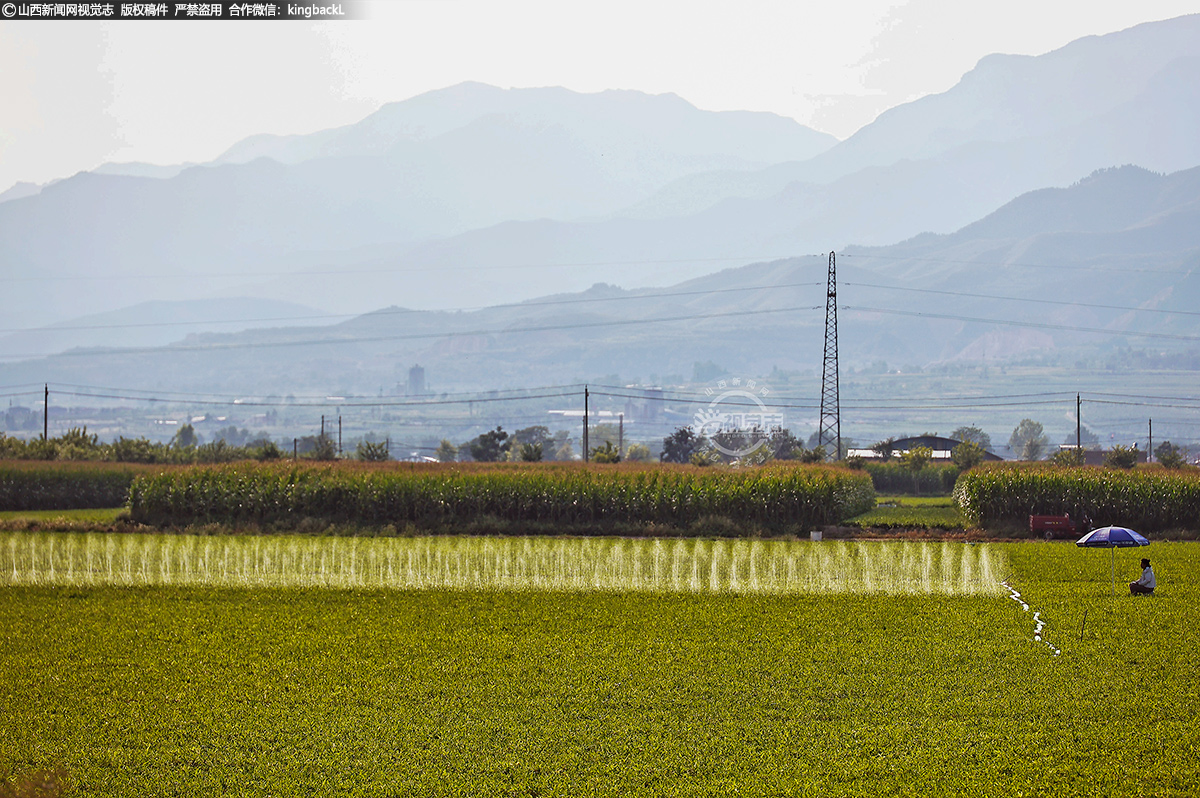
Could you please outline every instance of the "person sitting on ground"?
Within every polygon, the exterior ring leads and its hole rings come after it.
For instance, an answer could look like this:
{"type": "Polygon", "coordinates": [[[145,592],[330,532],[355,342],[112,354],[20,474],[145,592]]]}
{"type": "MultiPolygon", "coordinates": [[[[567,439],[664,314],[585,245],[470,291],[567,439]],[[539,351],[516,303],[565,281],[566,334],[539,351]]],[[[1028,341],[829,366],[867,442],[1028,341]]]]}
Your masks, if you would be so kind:
{"type": "Polygon", "coordinates": [[[1136,581],[1129,584],[1131,595],[1148,595],[1153,594],[1156,586],[1156,581],[1149,558],[1142,558],[1141,563],[1143,570],[1141,577],[1136,581]]]}

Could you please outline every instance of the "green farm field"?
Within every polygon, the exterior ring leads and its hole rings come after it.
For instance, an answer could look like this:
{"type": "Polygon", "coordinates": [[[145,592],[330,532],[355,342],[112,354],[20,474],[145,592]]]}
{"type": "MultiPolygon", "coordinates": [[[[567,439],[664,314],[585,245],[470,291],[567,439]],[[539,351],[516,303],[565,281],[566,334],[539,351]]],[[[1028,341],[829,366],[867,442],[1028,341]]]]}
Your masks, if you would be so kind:
{"type": "MultiPolygon", "coordinates": [[[[891,593],[843,579],[821,591],[757,592],[723,583],[710,590],[488,590],[155,586],[120,587],[42,570],[39,552],[24,561],[22,532],[5,567],[45,582],[0,588],[0,775],[63,768],[76,796],[715,795],[1191,795],[1200,781],[1200,634],[1194,609],[1200,596],[1200,543],[1162,543],[1116,554],[1117,579],[1131,579],[1143,552],[1154,558],[1161,595],[1136,599],[1109,591],[1109,554],[1058,543],[987,544],[935,543],[847,544],[827,568],[860,567],[864,550],[880,561],[886,552],[912,572],[932,564],[988,561],[992,569],[958,570],[962,591],[891,593]]],[[[790,544],[803,557],[836,550],[800,541],[790,544]]]]}
{"type": "Polygon", "coordinates": [[[951,496],[920,497],[893,495],[877,497],[875,508],[845,521],[844,525],[868,529],[947,530],[963,530],[969,526],[951,496]]]}

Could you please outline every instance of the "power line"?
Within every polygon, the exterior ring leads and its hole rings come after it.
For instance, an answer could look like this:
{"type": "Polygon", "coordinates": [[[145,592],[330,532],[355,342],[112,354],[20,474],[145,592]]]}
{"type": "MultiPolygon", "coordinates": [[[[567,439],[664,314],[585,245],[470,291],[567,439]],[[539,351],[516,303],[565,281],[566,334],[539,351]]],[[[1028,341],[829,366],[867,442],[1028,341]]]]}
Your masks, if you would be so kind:
{"type": "Polygon", "coordinates": [[[1153,269],[1108,267],[1092,265],[1069,265],[1061,263],[1035,263],[1004,260],[1000,261],[952,259],[946,258],[917,257],[859,254],[843,252],[843,257],[883,260],[889,261],[896,265],[908,262],[920,262],[977,266],[997,266],[1022,268],[1053,269],[1072,271],[1096,271],[1120,273],[1178,275],[1186,275],[1192,272],[1191,268],[1177,269],[1153,269]]]}
{"type": "Polygon", "coordinates": [[[408,340],[421,340],[488,335],[499,335],[580,329],[615,327],[724,318],[819,309],[814,306],[797,306],[792,307],[670,316],[646,319],[613,320],[527,327],[517,327],[377,336],[276,341],[241,342],[200,345],[171,345],[163,347],[100,348],[85,350],[70,350],[60,353],[36,355],[14,355],[21,358],[42,357],[91,357],[150,353],[171,354],[182,352],[226,351],[230,350],[377,343],[408,340]]]}
{"type": "Polygon", "coordinates": [[[930,318],[1012,326],[1101,334],[1112,336],[1126,336],[1200,342],[1200,336],[1163,333],[1129,331],[1035,322],[1024,322],[1009,320],[984,318],[916,311],[855,306],[843,306],[844,310],[879,313],[924,318],[930,318]]]}
{"type": "Polygon", "coordinates": [[[281,321],[294,321],[328,319],[362,319],[393,315],[432,314],[446,314],[508,308],[523,308],[593,303],[633,301],[648,299],[714,295],[759,290],[772,290],[821,285],[815,282],[748,286],[692,291],[649,293],[610,297],[584,297],[569,299],[503,303],[494,305],[426,310],[406,308],[387,308],[363,313],[341,314],[329,314],[241,319],[221,319],[171,322],[150,322],[92,325],[58,326],[27,328],[0,328],[0,333],[18,333],[147,328],[193,326],[209,324],[236,324],[281,321]]]}
{"type": "Polygon", "coordinates": [[[951,291],[880,285],[867,283],[843,282],[843,285],[881,289],[889,291],[902,291],[959,297],[1044,304],[1135,312],[1157,313],[1171,315],[1200,316],[1200,311],[1182,311],[1152,308],[1144,308],[1088,303],[1063,300],[1056,300],[993,295],[951,291]]]}

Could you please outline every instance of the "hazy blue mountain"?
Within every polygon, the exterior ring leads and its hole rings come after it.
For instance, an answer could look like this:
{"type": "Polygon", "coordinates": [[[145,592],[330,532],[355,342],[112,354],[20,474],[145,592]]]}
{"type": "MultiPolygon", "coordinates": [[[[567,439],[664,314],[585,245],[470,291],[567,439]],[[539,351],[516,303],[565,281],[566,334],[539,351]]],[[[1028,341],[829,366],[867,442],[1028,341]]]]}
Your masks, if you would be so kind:
{"type": "Polygon", "coordinates": [[[180,340],[191,334],[210,332],[236,332],[248,329],[295,324],[318,325],[332,323],[338,319],[326,319],[318,309],[292,303],[250,298],[230,298],[172,301],[151,301],[114,311],[89,315],[42,328],[17,331],[0,330],[0,359],[21,360],[81,347],[157,347],[180,340]]]}
{"type": "Polygon", "coordinates": [[[868,327],[909,329],[912,340],[924,339],[926,360],[1004,361],[1034,350],[1081,349],[1095,352],[1099,346],[1130,345],[1166,351],[1194,348],[1200,338],[1200,218],[1200,167],[1164,176],[1133,167],[1103,170],[1068,188],[1039,190],[1022,196],[979,221],[949,235],[923,235],[890,247],[846,249],[845,259],[882,280],[887,289],[849,287],[844,295],[847,305],[904,309],[932,314],[918,321],[861,311],[858,316],[868,327]],[[1005,320],[1016,324],[995,326],[966,318],[1005,320]],[[1104,336],[1074,328],[1112,331],[1104,336]]]}
{"type": "Polygon", "coordinates": [[[0,194],[0,203],[35,195],[40,192],[43,187],[42,185],[26,182],[18,182],[0,194]]]}
{"type": "Polygon", "coordinates": [[[107,162],[90,171],[94,174],[117,175],[166,179],[174,177],[185,169],[198,165],[192,162],[175,165],[158,165],[139,162],[107,162]]]}
{"type": "MultiPolygon", "coordinates": [[[[326,259],[340,269],[373,271],[374,294],[395,296],[417,306],[473,306],[528,297],[534,291],[575,291],[601,280],[632,287],[671,283],[729,264],[857,245],[885,245],[923,232],[952,233],[1023,193],[1048,186],[1068,186],[1099,168],[1135,163],[1157,171],[1175,171],[1200,161],[1200,29],[1200,14],[1079,41],[1040,57],[987,57],[952,90],[889,111],[851,138],[809,161],[784,163],[759,172],[722,171],[693,174],[668,185],[644,201],[601,220],[516,220],[429,241],[373,249],[366,260],[349,251],[326,259]],[[464,263],[476,267],[469,282],[445,281],[444,275],[463,275],[464,263]]],[[[241,289],[313,303],[313,287],[280,279],[273,284],[250,284],[241,289]]]]}
{"type": "Polygon", "coordinates": [[[359,124],[306,137],[256,139],[238,146],[215,164],[187,168],[171,178],[170,169],[115,164],[47,186],[40,193],[0,204],[0,258],[8,274],[37,275],[6,292],[3,308],[16,324],[28,326],[164,295],[180,298],[236,293],[250,272],[294,272],[295,259],[384,244],[412,244],[516,219],[575,218],[602,215],[641,200],[670,180],[700,170],[758,167],[774,159],[807,157],[833,144],[834,139],[772,114],[704,112],[671,95],[651,96],[629,91],[582,95],[560,89],[502,90],[476,84],[467,84],[387,106],[359,124]],[[87,291],[61,289],[85,280],[87,291]]]}
{"type": "MultiPolygon", "coordinates": [[[[412,363],[421,363],[442,391],[558,383],[615,373],[649,380],[653,375],[690,374],[694,363],[712,360],[740,374],[820,370],[826,256],[812,255],[729,268],[667,287],[632,290],[607,285],[472,311],[423,311],[394,306],[319,329],[303,324],[231,334],[193,335],[173,345],[151,350],[85,350],[33,362],[0,366],[0,382],[15,384],[37,381],[124,385],[163,390],[235,390],[249,393],[324,392],[371,394],[392,389],[412,363]]],[[[842,364],[851,371],[882,361],[897,364],[1004,363],[1037,354],[1092,360],[1115,347],[1132,345],[1164,352],[1195,348],[1200,337],[1200,167],[1165,176],[1130,167],[1101,171],[1069,187],[1031,192],[951,235],[925,235],[885,248],[852,247],[838,254],[842,364]]]]}
{"type": "Polygon", "coordinates": [[[771,113],[701,111],[674,94],[650,95],[638,91],[612,90],[587,95],[556,87],[507,89],[469,82],[386,105],[357,124],[299,136],[258,135],[237,143],[214,163],[244,163],[264,156],[283,163],[297,163],[315,158],[386,154],[400,144],[429,141],[487,120],[502,120],[518,129],[562,128],[587,149],[602,154],[610,168],[662,169],[678,158],[717,159],[762,164],[808,159],[836,144],[834,137],[801,126],[797,122],[771,113]]]}
{"type": "Polygon", "coordinates": [[[945,218],[956,205],[939,202],[939,192],[911,197],[920,204],[930,203],[925,229],[949,231],[1018,194],[1043,186],[1068,184],[1098,168],[1129,163],[1167,173],[1200,164],[1200,137],[1193,135],[1200,117],[1200,14],[1149,23],[1103,36],[1086,37],[1042,56],[988,55],[948,91],[894,107],[838,145],[807,161],[779,164],[754,173],[725,172],[681,178],[629,211],[646,218],[700,211],[727,196],[768,198],[793,181],[822,186],[865,169],[921,162],[986,174],[973,182],[980,195],[1001,198],[985,208],[975,204],[965,217],[945,218]]]}

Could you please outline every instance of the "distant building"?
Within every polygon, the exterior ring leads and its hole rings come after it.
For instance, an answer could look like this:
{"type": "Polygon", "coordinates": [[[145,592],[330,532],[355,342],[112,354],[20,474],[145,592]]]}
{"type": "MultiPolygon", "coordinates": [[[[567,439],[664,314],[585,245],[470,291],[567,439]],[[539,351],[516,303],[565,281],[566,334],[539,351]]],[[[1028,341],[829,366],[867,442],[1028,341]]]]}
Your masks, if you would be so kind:
{"type": "Polygon", "coordinates": [[[42,413],[23,406],[10,406],[4,414],[4,426],[6,430],[12,431],[33,430],[40,429],[42,425],[42,413]]]}
{"type": "Polygon", "coordinates": [[[624,407],[624,412],[626,420],[632,423],[645,424],[659,424],[663,419],[664,396],[662,388],[657,387],[639,389],[632,387],[628,389],[631,393],[637,393],[641,396],[628,398],[624,407]]]}
{"type": "MultiPolygon", "coordinates": [[[[922,435],[892,440],[892,456],[898,457],[915,447],[921,446],[931,449],[933,460],[951,460],[953,449],[964,442],[959,440],[933,435],[922,435]]],[[[847,456],[856,456],[865,459],[880,459],[880,455],[872,449],[849,449],[847,456]]],[[[985,461],[1000,461],[1004,459],[989,451],[984,451],[985,461]]]]}
{"type": "Polygon", "coordinates": [[[423,395],[427,393],[425,375],[425,369],[419,365],[414,365],[409,370],[407,384],[407,395],[412,396],[423,395]]]}

